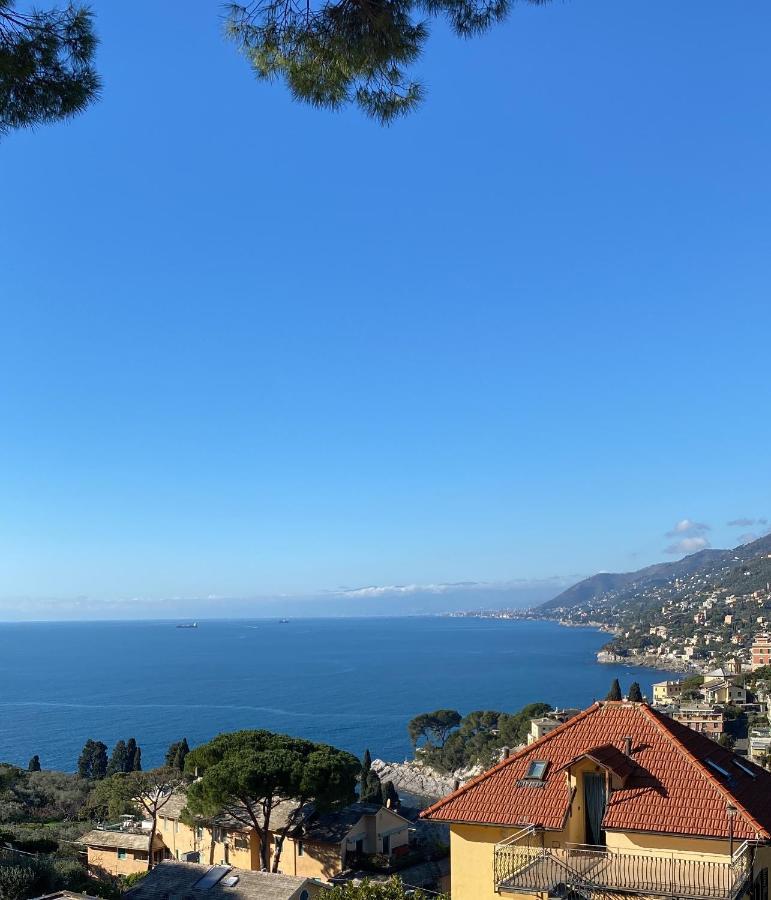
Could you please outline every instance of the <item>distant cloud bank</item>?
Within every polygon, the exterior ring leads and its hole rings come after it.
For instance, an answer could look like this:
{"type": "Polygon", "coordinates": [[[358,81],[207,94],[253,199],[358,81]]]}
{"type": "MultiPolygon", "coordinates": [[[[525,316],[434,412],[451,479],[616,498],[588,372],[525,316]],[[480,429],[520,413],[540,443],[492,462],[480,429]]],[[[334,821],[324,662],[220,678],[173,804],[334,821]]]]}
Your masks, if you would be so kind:
{"type": "Polygon", "coordinates": [[[415,583],[345,587],[304,595],[283,595],[240,597],[223,597],[212,594],[202,597],[153,597],[131,596],[119,598],[80,597],[0,597],[0,621],[83,620],[119,620],[138,619],[183,620],[211,618],[242,618],[406,615],[434,614],[462,610],[529,607],[552,598],[584,576],[552,576],[542,579],[519,579],[502,582],[459,582],[415,583]]]}
{"type": "Polygon", "coordinates": [[[711,530],[711,525],[684,518],[675,523],[674,527],[665,533],[666,538],[678,538],[663,549],[664,554],[680,556],[691,554],[710,547],[711,545],[705,534],[711,530]]]}

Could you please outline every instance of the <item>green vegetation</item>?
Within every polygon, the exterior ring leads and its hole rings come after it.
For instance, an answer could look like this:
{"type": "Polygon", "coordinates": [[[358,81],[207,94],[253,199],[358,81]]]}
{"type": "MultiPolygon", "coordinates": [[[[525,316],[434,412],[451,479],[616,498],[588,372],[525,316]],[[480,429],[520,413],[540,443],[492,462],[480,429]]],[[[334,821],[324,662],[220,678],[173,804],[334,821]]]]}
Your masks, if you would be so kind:
{"type": "Polygon", "coordinates": [[[622,700],[622,694],[618,678],[614,678],[609,691],[606,697],[606,700],[611,701],[618,701],[622,700]]]}
{"type": "MultiPolygon", "coordinates": [[[[553,708],[545,703],[532,703],[515,714],[493,711],[475,711],[462,718],[456,711],[441,710],[442,713],[453,713],[458,720],[458,725],[446,735],[434,733],[435,738],[442,738],[434,744],[427,740],[417,751],[420,759],[439,771],[451,772],[479,765],[488,766],[497,760],[503,747],[515,747],[525,742],[531,718],[543,716],[553,708]]],[[[417,715],[408,725],[408,731],[412,740],[414,734],[423,734],[422,724],[437,713],[417,715]]]]}
{"type": "Polygon", "coordinates": [[[83,778],[96,779],[104,778],[108,773],[108,765],[107,748],[104,742],[87,739],[77,763],[78,768],[78,772],[83,778]]]}
{"type": "Polygon", "coordinates": [[[21,900],[62,889],[109,897],[117,897],[118,893],[112,883],[100,883],[89,877],[81,856],[70,842],[81,836],[87,825],[77,819],[86,814],[87,799],[94,783],[77,775],[29,768],[25,770],[8,764],[0,764],[0,845],[7,848],[0,857],[0,900],[21,900]]]}
{"type": "Polygon", "coordinates": [[[187,739],[183,738],[182,740],[171,744],[165,756],[165,763],[166,767],[175,768],[181,772],[184,771],[184,765],[186,757],[190,750],[187,739]]]}
{"type": "MultiPolygon", "coordinates": [[[[513,0],[384,0],[375,7],[360,0],[318,0],[301,5],[274,0],[226,4],[225,30],[260,80],[283,80],[294,99],[320,108],[339,109],[353,103],[383,125],[414,110],[424,98],[423,86],[409,76],[408,71],[421,55],[429,35],[429,19],[442,19],[457,36],[467,38],[484,32],[507,17],[513,0]]],[[[99,96],[100,82],[93,62],[97,43],[92,14],[87,6],[69,5],[62,10],[20,12],[15,0],[0,0],[0,133],[64,119],[81,112],[99,96]]],[[[531,5],[543,5],[550,0],[524,0],[531,5]]]]}
{"type": "Polygon", "coordinates": [[[72,820],[78,816],[91,788],[89,782],[75,775],[51,771],[28,771],[12,765],[0,763],[0,825],[10,823],[42,823],[64,820],[72,820]]]}
{"type": "Polygon", "coordinates": [[[16,9],[16,0],[0,0],[0,135],[16,128],[31,127],[71,117],[86,108],[99,94],[99,80],[93,64],[97,40],[94,32],[92,16],[88,7],[71,4],[60,10],[22,12],[16,9]]]}
{"type": "Polygon", "coordinates": [[[408,731],[414,750],[422,739],[426,746],[443,747],[450,733],[461,725],[462,716],[455,710],[445,709],[441,709],[428,713],[423,713],[413,718],[408,724],[408,731]]]}
{"type": "Polygon", "coordinates": [[[28,766],[28,771],[33,772],[37,772],[41,771],[41,765],[40,760],[37,754],[30,759],[28,766]]]}
{"type": "MultiPolygon", "coordinates": [[[[253,827],[260,838],[262,867],[270,869],[268,833],[272,811],[282,802],[293,801],[300,806],[312,802],[319,811],[352,802],[361,768],[359,761],[350,754],[327,745],[262,730],[245,730],[219,736],[190,752],[185,760],[185,770],[191,774],[197,770],[200,777],[188,788],[187,811],[191,816],[209,816],[225,811],[246,825],[253,827]]],[[[279,831],[278,849],[273,859],[273,871],[278,869],[281,847],[286,833],[299,822],[299,807],[297,813],[289,816],[285,827],[279,831]]]]}
{"type": "Polygon", "coordinates": [[[366,748],[362,761],[359,779],[359,798],[362,802],[384,804],[383,788],[380,778],[371,768],[371,755],[369,749],[366,748]]]}
{"type": "Polygon", "coordinates": [[[141,771],[141,749],[137,744],[135,738],[130,738],[127,742],[123,740],[118,740],[113,749],[106,771],[106,775],[109,776],[121,773],[128,773],[136,771],[141,771]]]}
{"type": "Polygon", "coordinates": [[[334,887],[328,892],[324,894],[325,900],[409,900],[437,900],[444,900],[444,895],[427,894],[419,890],[406,889],[398,877],[394,877],[385,882],[376,882],[366,880],[359,884],[348,883],[334,887]]]}
{"type": "Polygon", "coordinates": [[[639,683],[635,681],[631,683],[628,694],[628,700],[632,702],[643,702],[643,697],[641,689],[639,683]]]}

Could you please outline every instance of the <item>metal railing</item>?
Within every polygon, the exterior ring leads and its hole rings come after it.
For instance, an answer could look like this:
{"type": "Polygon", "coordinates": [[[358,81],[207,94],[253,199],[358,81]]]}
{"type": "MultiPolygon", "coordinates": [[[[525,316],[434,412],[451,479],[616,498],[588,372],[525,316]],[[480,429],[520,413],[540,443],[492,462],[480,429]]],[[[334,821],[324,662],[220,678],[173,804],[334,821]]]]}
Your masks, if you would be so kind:
{"type": "Polygon", "coordinates": [[[650,896],[688,898],[695,900],[735,900],[751,876],[752,854],[749,843],[742,844],[733,855],[722,860],[699,859],[668,851],[644,850],[625,852],[606,847],[572,844],[549,848],[543,845],[543,833],[533,829],[524,829],[496,846],[494,853],[494,877],[496,890],[538,893],[545,892],[552,895],[567,896],[577,893],[587,897],[599,898],[612,894],[637,894],[650,896]]]}

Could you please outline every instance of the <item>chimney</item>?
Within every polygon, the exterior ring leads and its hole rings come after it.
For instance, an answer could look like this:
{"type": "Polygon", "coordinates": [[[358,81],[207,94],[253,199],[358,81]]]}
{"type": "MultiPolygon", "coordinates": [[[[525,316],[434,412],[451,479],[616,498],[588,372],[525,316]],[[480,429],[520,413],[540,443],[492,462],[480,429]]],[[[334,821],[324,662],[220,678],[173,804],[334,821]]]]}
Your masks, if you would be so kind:
{"type": "Polygon", "coordinates": [[[507,745],[502,748],[501,754],[501,758],[502,760],[507,759],[510,755],[510,749],[507,745]]]}
{"type": "Polygon", "coordinates": [[[627,756],[632,757],[632,748],[633,740],[631,736],[627,736],[623,738],[623,751],[627,756]]]}

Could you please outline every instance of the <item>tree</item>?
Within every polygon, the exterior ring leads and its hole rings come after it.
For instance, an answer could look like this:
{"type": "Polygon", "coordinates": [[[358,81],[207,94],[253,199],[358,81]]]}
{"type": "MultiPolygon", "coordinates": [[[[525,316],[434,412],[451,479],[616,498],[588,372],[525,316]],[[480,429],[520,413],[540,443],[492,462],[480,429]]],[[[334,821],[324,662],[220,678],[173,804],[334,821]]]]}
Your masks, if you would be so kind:
{"type": "Polygon", "coordinates": [[[347,882],[343,884],[334,886],[324,894],[325,900],[430,900],[446,900],[446,896],[433,893],[427,894],[422,891],[406,887],[396,875],[386,882],[378,882],[366,880],[359,883],[347,882]]]}
{"type": "MultiPolygon", "coordinates": [[[[284,81],[294,99],[318,107],[338,109],[353,103],[383,125],[414,110],[424,98],[423,85],[409,77],[407,69],[419,59],[429,35],[428,18],[443,18],[457,35],[465,38],[479,34],[505,19],[514,0],[378,0],[306,0],[305,4],[275,0],[252,0],[227,4],[226,33],[243,54],[259,79],[284,81]]],[[[16,0],[0,0],[0,132],[68,118],[85,109],[99,95],[100,83],[93,63],[97,39],[88,7],[71,4],[66,9],[24,14],[15,10],[16,0]]],[[[523,0],[532,5],[544,5],[550,0],[523,0]]]]}
{"type": "Polygon", "coordinates": [[[39,755],[35,754],[30,760],[28,766],[28,771],[33,772],[37,772],[41,771],[41,765],[39,755]]]}
{"type": "Polygon", "coordinates": [[[62,10],[19,12],[15,0],[0,0],[0,136],[15,128],[30,127],[68,118],[80,112],[97,98],[99,91],[99,79],[93,64],[97,41],[93,26],[93,17],[88,7],[70,4],[62,10]]]}
{"type": "Polygon", "coordinates": [[[136,805],[132,799],[132,793],[126,778],[126,773],[120,773],[110,775],[96,782],[87,799],[84,808],[89,818],[93,818],[99,821],[114,821],[125,815],[135,815],[137,811],[136,805]]]}
{"type": "Polygon", "coordinates": [[[432,712],[420,714],[412,719],[408,724],[408,731],[413,747],[417,748],[419,740],[423,738],[427,744],[439,748],[443,747],[450,733],[461,724],[462,718],[456,710],[440,709],[432,712]]]}
{"type": "Polygon", "coordinates": [[[610,689],[606,697],[606,700],[611,701],[618,701],[622,700],[622,694],[618,678],[614,678],[610,689]]]}
{"type": "Polygon", "coordinates": [[[124,776],[129,794],[132,800],[152,823],[149,837],[148,872],[153,868],[153,845],[157,829],[157,820],[160,812],[180,787],[185,783],[185,779],[177,769],[168,766],[144,772],[137,768],[124,776]]]}
{"type": "MultiPolygon", "coordinates": [[[[292,4],[276,0],[258,0],[246,4],[230,3],[226,26],[228,34],[247,58],[258,78],[284,81],[295,99],[320,107],[337,109],[354,102],[368,115],[385,124],[414,110],[423,98],[423,87],[407,75],[407,68],[419,58],[429,35],[427,17],[443,17],[458,36],[468,37],[481,33],[506,18],[512,0],[381,0],[376,6],[366,0],[319,0],[314,4],[292,4]]],[[[526,0],[539,6],[549,0],[526,0]]]]}
{"type": "Polygon", "coordinates": [[[107,769],[107,775],[111,776],[117,773],[124,773],[129,771],[127,767],[128,759],[128,753],[126,743],[123,739],[117,741],[111,754],[107,769]]]}
{"type": "Polygon", "coordinates": [[[371,769],[371,755],[369,749],[366,749],[363,757],[360,775],[359,777],[360,787],[359,797],[362,802],[375,803],[382,805],[382,787],[379,776],[371,769]]]}
{"type": "Polygon", "coordinates": [[[128,740],[126,747],[126,771],[128,772],[141,771],[141,748],[137,745],[136,741],[133,737],[128,740]]]}
{"type": "Polygon", "coordinates": [[[641,689],[639,683],[635,681],[631,683],[628,694],[628,700],[634,702],[643,702],[643,697],[641,689]]]}
{"type": "Polygon", "coordinates": [[[107,749],[106,745],[102,742],[88,739],[85,744],[78,760],[78,772],[83,778],[100,779],[106,777],[108,764],[107,749]]]}
{"type": "Polygon", "coordinates": [[[185,762],[186,773],[198,771],[199,777],[190,787],[187,794],[187,810],[190,815],[210,817],[224,811],[248,827],[253,827],[260,840],[261,865],[266,869],[270,869],[269,840],[272,813],[280,803],[292,802],[295,806],[284,827],[277,832],[276,851],[273,862],[273,871],[277,871],[286,833],[300,823],[306,805],[311,803],[318,812],[355,800],[355,789],[361,766],[355,756],[330,746],[261,730],[245,730],[219,736],[189,752],[185,762]]]}
{"type": "Polygon", "coordinates": [[[393,781],[389,780],[383,783],[383,805],[391,809],[397,810],[400,806],[401,801],[394,785],[393,781]]]}
{"type": "Polygon", "coordinates": [[[381,781],[377,773],[370,769],[361,785],[360,800],[365,803],[370,803],[383,806],[383,794],[381,781]]]}
{"type": "Polygon", "coordinates": [[[166,766],[176,768],[180,771],[184,771],[184,762],[187,755],[190,751],[190,749],[186,738],[181,739],[183,740],[172,743],[167,751],[165,759],[166,766]]]}

